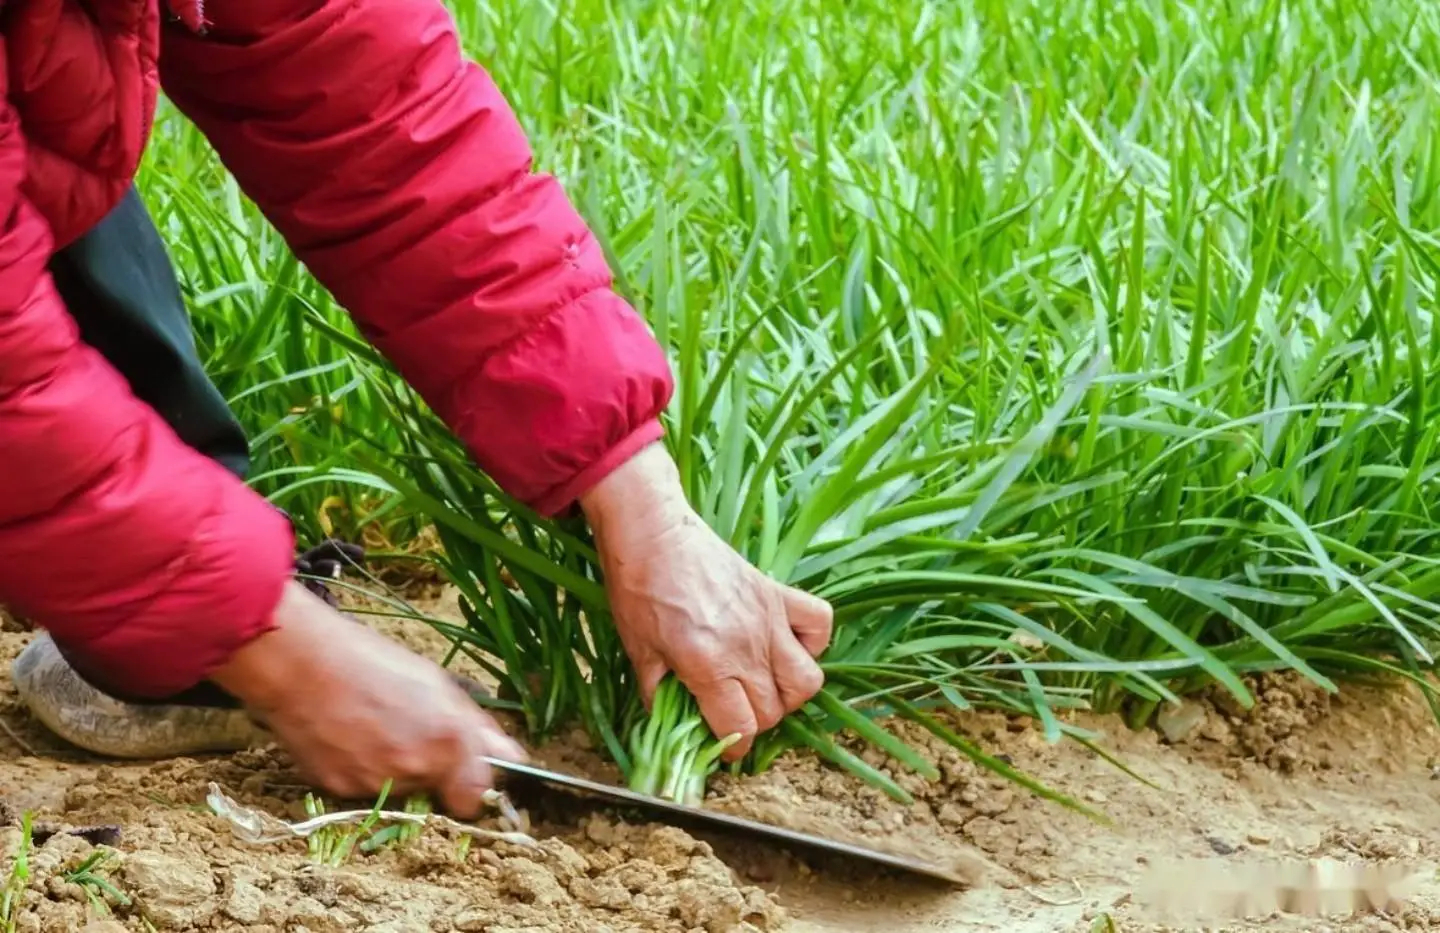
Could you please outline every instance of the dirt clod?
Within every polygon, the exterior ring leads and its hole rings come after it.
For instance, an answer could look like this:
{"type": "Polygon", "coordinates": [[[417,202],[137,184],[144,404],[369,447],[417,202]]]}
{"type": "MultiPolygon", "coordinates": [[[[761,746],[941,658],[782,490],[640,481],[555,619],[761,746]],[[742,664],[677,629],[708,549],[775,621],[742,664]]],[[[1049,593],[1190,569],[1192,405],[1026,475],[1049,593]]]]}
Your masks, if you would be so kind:
{"type": "Polygon", "coordinates": [[[159,930],[187,930],[203,926],[218,910],[215,881],[207,865],[155,852],[142,852],[131,853],[124,861],[122,875],[124,881],[139,903],[146,918],[159,930]]]}
{"type": "Polygon", "coordinates": [[[525,858],[508,860],[500,873],[501,890],[525,903],[545,907],[552,906],[569,901],[569,895],[561,886],[554,874],[535,862],[525,858]]]}
{"type": "Polygon", "coordinates": [[[259,923],[263,915],[265,906],[265,892],[250,878],[250,872],[242,872],[230,874],[227,894],[222,910],[225,917],[238,923],[251,925],[259,923]]]}
{"type": "Polygon", "coordinates": [[[1205,708],[1192,702],[1176,706],[1167,705],[1162,706],[1156,717],[1157,726],[1168,741],[1173,744],[1179,744],[1188,740],[1197,728],[1206,721],[1206,713],[1205,708]]]}

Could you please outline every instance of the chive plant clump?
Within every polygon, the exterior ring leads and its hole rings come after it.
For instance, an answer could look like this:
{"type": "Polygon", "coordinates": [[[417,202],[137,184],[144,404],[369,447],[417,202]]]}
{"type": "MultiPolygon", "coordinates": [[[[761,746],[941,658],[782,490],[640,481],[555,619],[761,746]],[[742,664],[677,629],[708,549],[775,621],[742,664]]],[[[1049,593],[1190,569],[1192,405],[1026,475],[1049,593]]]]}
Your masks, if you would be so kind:
{"type": "MultiPolygon", "coordinates": [[[[507,91],[546,169],[559,173],[611,256],[618,288],[642,310],[671,356],[678,383],[666,434],[691,500],[714,529],[764,571],[830,599],[838,617],[822,694],[758,743],[739,768],[762,771],[790,748],[808,748],[904,800],[901,784],[836,738],[843,732],[883,749],[898,766],[933,779],[936,768],[887,723],[906,719],[992,769],[1045,791],[953,730],[947,711],[978,707],[1034,717],[1049,739],[1091,740],[1065,713],[1090,707],[1144,727],[1162,704],[1215,684],[1248,707],[1247,674],[1288,669],[1328,689],[1354,677],[1410,677],[1430,695],[1440,576],[1435,560],[1439,364],[1432,335],[1440,261],[1440,134],[1434,133],[1440,9],[1387,2],[1360,7],[1234,0],[1220,17],[1177,0],[676,2],[576,0],[558,16],[544,3],[451,1],[467,46],[507,91]]],[[[432,524],[439,532],[438,562],[459,592],[466,625],[435,623],[495,678],[536,737],[582,723],[640,790],[695,802],[724,751],[681,685],[669,680],[648,713],[613,626],[593,545],[582,525],[541,521],[498,491],[293,260],[188,127],[166,112],[145,178],[147,195],[175,244],[212,370],[254,432],[258,486],[316,533],[369,527],[402,549],[432,524]]]]}

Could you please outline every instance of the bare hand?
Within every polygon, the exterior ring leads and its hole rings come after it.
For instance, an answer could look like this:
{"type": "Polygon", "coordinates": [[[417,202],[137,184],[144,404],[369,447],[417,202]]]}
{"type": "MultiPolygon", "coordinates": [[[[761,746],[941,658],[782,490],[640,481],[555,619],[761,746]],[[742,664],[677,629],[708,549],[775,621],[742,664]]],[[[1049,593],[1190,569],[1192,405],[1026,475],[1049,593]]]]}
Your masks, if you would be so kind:
{"type": "Polygon", "coordinates": [[[447,811],[463,820],[476,817],[483,808],[482,795],[494,784],[490,768],[482,756],[520,761],[525,752],[436,664],[337,613],[298,584],[291,583],[274,617],[279,627],[243,648],[213,678],[238,698],[273,730],[307,779],[335,795],[350,799],[374,798],[390,779],[394,795],[434,793],[447,811]]]}
{"type": "Polygon", "coordinates": [[[684,500],[667,453],[654,446],[614,473],[582,501],[594,530],[617,628],[638,674],[647,705],[664,676],[671,671],[693,693],[710,728],[719,737],[741,735],[724,757],[734,761],[748,752],[756,735],[769,729],[810,700],[823,687],[824,675],[815,660],[830,643],[834,612],[824,600],[774,581],[751,566],[700,519],[684,500]]]}

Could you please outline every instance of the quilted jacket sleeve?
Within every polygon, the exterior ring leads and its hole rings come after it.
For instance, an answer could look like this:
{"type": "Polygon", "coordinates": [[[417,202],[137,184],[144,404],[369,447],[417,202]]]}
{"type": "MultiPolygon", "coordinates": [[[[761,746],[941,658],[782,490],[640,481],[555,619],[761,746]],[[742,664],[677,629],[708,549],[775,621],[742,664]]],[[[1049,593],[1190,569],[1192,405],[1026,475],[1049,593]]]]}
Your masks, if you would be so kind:
{"type": "MultiPolygon", "coordinates": [[[[26,145],[14,106],[0,102],[0,452],[0,602],[27,615],[66,645],[77,665],[106,686],[139,695],[162,697],[192,686],[249,639],[266,630],[293,561],[293,544],[284,518],[225,470],[185,446],[153,411],[133,396],[123,378],[81,340],[45,269],[54,243],[48,222],[25,196],[26,145]]],[[[8,70],[0,66],[0,86],[8,70]]]]}
{"type": "Polygon", "coordinates": [[[463,59],[453,22],[439,0],[211,0],[204,35],[173,24],[162,41],[161,77],[168,96],[202,129],[242,186],[371,340],[468,446],[481,466],[507,491],[544,513],[560,511],[617,465],[662,434],[657,418],[673,391],[667,360],[642,318],[614,292],[602,252],[554,179],[532,171],[532,155],[517,119],[485,71],[463,59]]]}

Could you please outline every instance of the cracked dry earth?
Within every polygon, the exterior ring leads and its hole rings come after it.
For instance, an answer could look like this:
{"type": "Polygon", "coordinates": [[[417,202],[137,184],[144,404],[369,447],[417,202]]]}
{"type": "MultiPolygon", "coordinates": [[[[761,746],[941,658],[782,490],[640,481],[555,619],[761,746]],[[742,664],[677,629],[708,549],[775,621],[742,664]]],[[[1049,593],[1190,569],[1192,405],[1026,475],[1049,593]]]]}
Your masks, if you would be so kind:
{"type": "MultiPolygon", "coordinates": [[[[964,867],[976,886],[960,892],[752,840],[682,831],[559,795],[516,800],[528,808],[544,851],[478,842],[462,857],[454,840],[432,831],[404,845],[355,855],[340,869],[314,865],[301,842],[256,847],[243,844],[205,806],[206,789],[213,780],[241,803],[291,820],[304,819],[304,793],[282,754],[270,748],[211,758],[119,764],[93,761],[51,738],[20,709],[8,681],[0,681],[0,717],[14,736],[0,736],[0,792],[12,821],[0,831],[1,877],[20,834],[13,815],[29,809],[48,835],[31,856],[31,881],[19,904],[17,931],[161,931],[531,933],[650,931],[998,931],[1062,933],[1111,929],[1141,933],[1191,929],[1440,930],[1440,889],[1433,868],[1418,876],[1408,901],[1379,913],[1332,917],[1275,915],[1212,923],[1161,917],[1143,898],[1146,870],[1178,860],[1202,859],[1243,869],[1263,861],[1322,858],[1427,865],[1440,854],[1436,729],[1427,707],[1410,690],[1358,688],[1332,698],[1281,676],[1258,682],[1263,705],[1248,714],[1216,698],[1203,698],[1170,741],[1157,732],[1131,733],[1114,720],[1079,719],[1104,734],[1103,745],[1155,786],[1141,784],[1076,744],[1053,746],[1031,725],[982,714],[958,717],[955,725],[987,749],[1112,818],[1104,828],[988,777],[956,752],[902,728],[940,766],[942,781],[927,785],[870,750],[862,754],[901,777],[918,801],[908,809],[805,755],[790,755],[764,776],[717,782],[708,806],[892,848],[917,850],[964,867]],[[82,887],[62,878],[91,855],[97,838],[115,850],[103,871],[130,902],[99,910],[82,887]],[[118,827],[108,838],[65,833],[94,826],[118,827]]],[[[578,734],[536,751],[541,762],[601,778],[611,777],[578,734]]],[[[445,646],[430,630],[387,623],[379,627],[418,650],[437,657],[445,646]]],[[[31,636],[10,624],[0,636],[3,669],[31,636]]]]}

